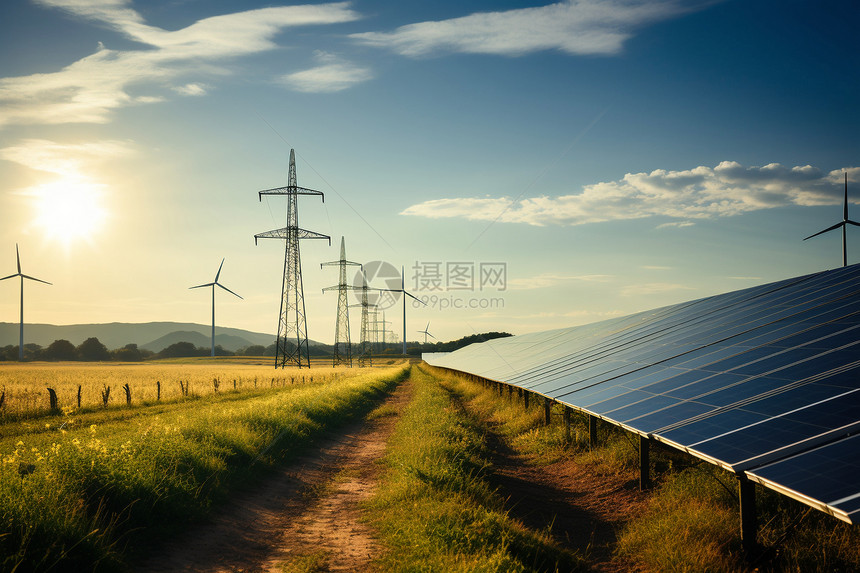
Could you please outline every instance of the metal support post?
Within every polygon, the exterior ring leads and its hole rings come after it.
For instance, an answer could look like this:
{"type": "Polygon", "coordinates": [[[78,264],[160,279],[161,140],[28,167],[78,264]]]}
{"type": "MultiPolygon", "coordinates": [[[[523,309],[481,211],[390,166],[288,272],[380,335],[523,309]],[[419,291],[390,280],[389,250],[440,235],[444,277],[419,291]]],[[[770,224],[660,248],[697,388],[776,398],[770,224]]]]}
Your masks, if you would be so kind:
{"type": "Polygon", "coordinates": [[[643,491],[649,490],[651,486],[650,469],[650,441],[648,437],[640,435],[639,444],[639,456],[640,478],[640,490],[643,491]]]}
{"type": "Polygon", "coordinates": [[[591,451],[595,450],[597,446],[597,418],[592,415],[588,415],[589,446],[591,451]]]}
{"type": "Polygon", "coordinates": [[[755,484],[743,475],[739,473],[738,478],[738,489],[740,520],[740,533],[743,550],[749,554],[754,552],[757,546],[756,540],[757,534],[757,518],[755,498],[755,484]]]}
{"type": "Polygon", "coordinates": [[[565,429],[565,433],[566,441],[569,442],[571,441],[571,409],[565,406],[563,410],[563,417],[565,429]]]}
{"type": "Polygon", "coordinates": [[[529,392],[525,390],[523,392],[524,406],[525,410],[529,410],[529,392]]]}
{"type": "Polygon", "coordinates": [[[545,425],[549,426],[551,422],[551,407],[552,403],[549,398],[544,398],[544,403],[545,425]]]}

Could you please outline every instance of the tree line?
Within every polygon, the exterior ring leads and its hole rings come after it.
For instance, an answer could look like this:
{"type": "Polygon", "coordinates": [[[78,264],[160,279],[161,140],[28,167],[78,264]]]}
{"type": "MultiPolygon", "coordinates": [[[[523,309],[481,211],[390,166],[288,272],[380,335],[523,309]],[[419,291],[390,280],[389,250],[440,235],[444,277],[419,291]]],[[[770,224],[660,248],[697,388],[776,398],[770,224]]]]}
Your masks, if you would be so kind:
{"type": "MultiPolygon", "coordinates": [[[[33,343],[24,344],[24,361],[120,361],[135,362],[152,359],[184,357],[207,356],[211,354],[211,347],[198,347],[189,342],[177,342],[156,353],[146,349],[139,348],[137,344],[131,343],[119,348],[110,350],[94,336],[76,346],[66,339],[56,340],[46,347],[33,343]]],[[[235,352],[225,349],[220,345],[215,345],[215,355],[220,356],[275,356],[275,343],[267,347],[260,345],[251,345],[235,352]]],[[[0,347],[0,361],[17,361],[19,352],[17,344],[0,347]]]]}
{"type": "MultiPolygon", "coordinates": [[[[131,343],[117,349],[110,350],[94,336],[76,346],[66,339],[56,340],[46,347],[33,343],[24,344],[24,361],[114,361],[137,362],[151,359],[207,356],[211,355],[211,347],[200,347],[188,342],[177,342],[157,352],[139,348],[137,344],[131,343]]],[[[410,342],[407,349],[408,355],[419,355],[423,352],[450,352],[473,343],[512,335],[505,332],[489,332],[467,336],[453,341],[422,344],[410,342]]],[[[215,346],[215,356],[275,356],[276,346],[273,342],[270,346],[252,345],[235,351],[226,350],[220,345],[215,346]]],[[[402,347],[398,342],[384,345],[375,344],[373,350],[374,355],[401,355],[402,347]]],[[[0,346],[0,361],[18,361],[18,345],[0,346]]],[[[331,356],[334,347],[327,345],[311,345],[309,349],[310,356],[331,356]]],[[[357,350],[358,345],[353,343],[353,353],[357,350]]]]}

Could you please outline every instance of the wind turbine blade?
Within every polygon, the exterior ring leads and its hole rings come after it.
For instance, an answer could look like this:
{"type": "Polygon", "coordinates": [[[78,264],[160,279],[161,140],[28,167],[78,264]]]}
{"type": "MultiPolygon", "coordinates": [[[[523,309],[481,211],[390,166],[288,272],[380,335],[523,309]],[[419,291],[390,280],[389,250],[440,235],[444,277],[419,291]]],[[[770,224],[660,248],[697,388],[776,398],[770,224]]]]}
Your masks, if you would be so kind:
{"type": "Polygon", "coordinates": [[[847,171],[843,174],[845,175],[844,196],[844,204],[843,217],[843,221],[848,221],[848,199],[847,176],[847,171]]]}
{"type": "Polygon", "coordinates": [[[430,322],[429,320],[427,324],[425,327],[425,331],[429,330],[429,326],[430,322]]]}
{"type": "Polygon", "coordinates": [[[189,289],[203,288],[204,287],[214,286],[215,283],[206,283],[208,284],[203,284],[195,286],[189,287],[189,289]]]}
{"type": "Polygon", "coordinates": [[[807,237],[802,240],[807,240],[814,237],[830,231],[838,228],[844,225],[845,225],[845,221],[843,221],[814,234],[807,237]]]}
{"type": "Polygon", "coordinates": [[[13,278],[21,275],[17,274],[12,274],[14,275],[5,276],[7,277],[0,278],[0,281],[12,278],[13,278]]]}
{"type": "Polygon", "coordinates": [[[435,339],[437,338],[431,334],[429,332],[425,333],[432,338],[435,339]]]}
{"type": "Polygon", "coordinates": [[[19,275],[20,275],[22,271],[21,272],[21,267],[19,251],[18,245],[16,242],[16,249],[17,269],[19,275]]]}
{"type": "Polygon", "coordinates": [[[427,306],[427,303],[416,297],[410,293],[404,290],[400,291],[396,292],[401,292],[406,295],[410,297],[424,305],[427,306]]]}
{"type": "Polygon", "coordinates": [[[223,257],[214,281],[215,284],[217,284],[220,276],[220,273],[222,269],[224,262],[225,259],[223,257]]]}
{"type": "Polygon", "coordinates": [[[860,223],[850,220],[846,220],[845,223],[850,224],[856,226],[860,226],[860,223]]]}
{"type": "Polygon", "coordinates": [[[226,291],[244,300],[241,296],[226,287],[225,287],[219,283],[213,283],[216,285],[226,291]]]}
{"type": "Polygon", "coordinates": [[[22,274],[18,275],[20,276],[27,279],[32,280],[46,284],[51,285],[52,285],[52,283],[26,275],[22,274]]]}

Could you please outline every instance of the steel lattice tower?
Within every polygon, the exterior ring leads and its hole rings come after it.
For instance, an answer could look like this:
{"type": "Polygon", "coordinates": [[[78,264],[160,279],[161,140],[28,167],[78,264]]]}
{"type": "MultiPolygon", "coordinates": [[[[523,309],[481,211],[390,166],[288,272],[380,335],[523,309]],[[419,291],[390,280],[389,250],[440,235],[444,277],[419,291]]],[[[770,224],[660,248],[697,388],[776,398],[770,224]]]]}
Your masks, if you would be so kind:
{"type": "Polygon", "coordinates": [[[321,263],[321,267],[339,265],[339,283],[335,286],[324,288],[322,292],[337,290],[338,294],[335,340],[333,356],[333,365],[346,364],[352,367],[352,353],[350,337],[348,305],[347,292],[356,288],[351,285],[347,284],[347,266],[363,266],[359,263],[347,261],[345,251],[345,238],[341,239],[340,260],[321,263]]]}
{"type": "Polygon", "coordinates": [[[366,277],[362,271],[362,286],[352,288],[359,291],[359,304],[354,306],[361,306],[361,318],[360,343],[356,358],[359,367],[372,366],[372,346],[370,337],[372,332],[369,326],[369,309],[376,306],[369,303],[368,298],[368,291],[377,289],[371,289],[367,284],[366,277]]]}
{"type": "Polygon", "coordinates": [[[254,235],[256,245],[258,239],[263,238],[281,239],[286,241],[281,302],[276,347],[275,368],[291,365],[310,367],[306,319],[306,311],[304,302],[299,241],[303,239],[325,239],[332,243],[329,236],[303,229],[298,226],[298,209],[297,196],[302,195],[318,195],[324,202],[324,196],[322,192],[297,186],[294,149],[290,151],[288,186],[259,191],[258,196],[261,202],[263,195],[287,195],[287,227],[254,235]]]}

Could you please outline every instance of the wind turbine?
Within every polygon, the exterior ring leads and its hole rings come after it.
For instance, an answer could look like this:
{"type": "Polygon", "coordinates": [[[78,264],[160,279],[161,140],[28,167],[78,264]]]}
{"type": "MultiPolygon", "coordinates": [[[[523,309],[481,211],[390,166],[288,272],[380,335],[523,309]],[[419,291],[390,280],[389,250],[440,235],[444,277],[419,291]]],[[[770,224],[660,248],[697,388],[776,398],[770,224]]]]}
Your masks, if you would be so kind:
{"type": "Polygon", "coordinates": [[[225,260],[222,257],[222,262],[219,268],[214,281],[210,283],[189,287],[189,289],[193,289],[205,287],[212,287],[212,319],[211,342],[211,356],[215,357],[215,286],[217,286],[241,299],[245,300],[239,295],[224,286],[218,282],[219,276],[225,260]]]}
{"type": "Polygon", "coordinates": [[[425,334],[424,341],[425,346],[427,343],[427,336],[429,336],[435,340],[437,338],[429,332],[429,326],[430,322],[429,320],[424,330],[420,331],[417,332],[425,334]]]}
{"type": "Polygon", "coordinates": [[[846,228],[848,224],[860,226],[860,223],[853,221],[848,218],[848,201],[847,178],[847,172],[844,173],[845,179],[843,213],[843,220],[840,222],[826,229],[802,239],[806,240],[830,231],[842,227],[842,245],[843,267],[847,266],[847,255],[846,232],[846,228]]]}
{"type": "Polygon", "coordinates": [[[17,272],[18,273],[1,278],[0,281],[16,277],[20,277],[21,281],[20,294],[20,313],[19,336],[19,361],[23,361],[24,339],[24,322],[23,313],[24,305],[23,301],[24,283],[24,278],[46,284],[51,285],[52,283],[23,274],[21,269],[20,257],[17,242],[16,244],[17,272]]]}
{"type": "Polygon", "coordinates": [[[375,289],[375,290],[387,292],[399,292],[403,294],[403,320],[403,338],[402,345],[404,358],[406,355],[406,325],[407,321],[406,316],[406,295],[426,306],[426,303],[405,290],[405,273],[403,265],[401,268],[401,289],[375,289]]]}

